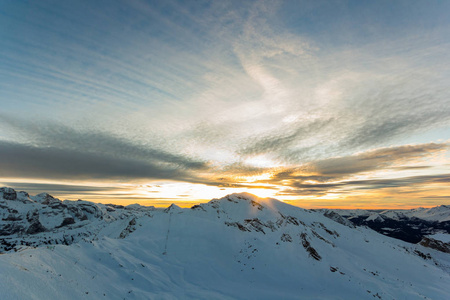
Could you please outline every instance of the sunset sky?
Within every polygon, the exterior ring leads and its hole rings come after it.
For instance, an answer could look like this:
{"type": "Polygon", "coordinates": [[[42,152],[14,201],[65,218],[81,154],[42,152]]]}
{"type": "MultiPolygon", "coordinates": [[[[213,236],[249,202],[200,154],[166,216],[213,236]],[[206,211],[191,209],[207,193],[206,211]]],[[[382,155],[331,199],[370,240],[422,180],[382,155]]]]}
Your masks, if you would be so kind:
{"type": "Polygon", "coordinates": [[[273,197],[303,207],[404,208],[450,204],[450,1],[293,1],[141,1],[137,0],[117,1],[14,1],[0,0],[0,186],[8,186],[32,193],[47,192],[62,199],[80,199],[117,204],[168,205],[173,202],[186,206],[235,192],[249,192],[261,197],[273,197]]]}

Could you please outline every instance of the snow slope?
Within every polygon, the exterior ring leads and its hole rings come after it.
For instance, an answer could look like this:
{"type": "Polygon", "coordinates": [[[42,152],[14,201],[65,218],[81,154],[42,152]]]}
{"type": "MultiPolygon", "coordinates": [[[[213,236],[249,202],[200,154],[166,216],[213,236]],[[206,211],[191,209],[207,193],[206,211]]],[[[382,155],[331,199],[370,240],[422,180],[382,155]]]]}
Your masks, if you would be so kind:
{"type": "Polygon", "coordinates": [[[450,221],[450,206],[446,205],[442,205],[430,208],[425,208],[421,207],[408,210],[386,210],[381,212],[377,212],[361,209],[336,209],[332,210],[324,209],[320,211],[332,211],[341,215],[349,218],[356,217],[366,217],[371,218],[367,220],[375,219],[378,215],[389,218],[395,220],[400,220],[416,218],[432,222],[445,222],[450,221]]]}
{"type": "Polygon", "coordinates": [[[450,221],[450,206],[446,205],[436,206],[438,207],[428,208],[420,208],[404,211],[403,212],[404,215],[409,218],[416,218],[424,220],[429,221],[443,222],[450,221]]]}
{"type": "MultiPolygon", "coordinates": [[[[98,230],[101,220],[92,219],[95,226],[87,224],[77,229],[95,233],[68,245],[55,245],[37,244],[38,248],[26,247],[0,255],[0,287],[3,299],[450,299],[450,255],[385,237],[367,228],[342,225],[326,217],[321,213],[309,211],[271,199],[261,199],[246,193],[229,195],[185,210],[174,205],[167,209],[117,208],[98,230]]],[[[3,205],[8,206],[12,200],[3,200],[3,205]]],[[[21,238],[26,241],[31,235],[23,234],[21,238]]],[[[34,235],[50,234],[48,230],[34,235]]],[[[54,229],[56,235],[59,229],[54,229]]]]}
{"type": "Polygon", "coordinates": [[[450,243],[450,234],[444,233],[438,233],[428,236],[430,238],[441,241],[445,243],[450,243]]]}

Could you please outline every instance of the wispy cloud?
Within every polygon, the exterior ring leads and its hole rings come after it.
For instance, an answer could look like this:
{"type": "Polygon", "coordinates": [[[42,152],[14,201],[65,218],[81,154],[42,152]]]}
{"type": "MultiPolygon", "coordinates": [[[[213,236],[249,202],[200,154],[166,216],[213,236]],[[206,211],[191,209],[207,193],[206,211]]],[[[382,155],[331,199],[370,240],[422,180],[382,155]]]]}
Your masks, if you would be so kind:
{"type": "Polygon", "coordinates": [[[450,146],[447,144],[429,143],[430,144],[411,145],[407,145],[395,147],[383,148],[368,151],[345,157],[331,158],[309,163],[308,168],[312,171],[322,175],[339,176],[353,175],[354,174],[382,169],[388,169],[393,166],[418,161],[431,155],[448,150],[450,146]]]}
{"type": "Polygon", "coordinates": [[[145,178],[150,179],[182,179],[186,172],[172,164],[165,166],[153,161],[147,161],[98,153],[92,153],[73,150],[50,147],[38,147],[4,142],[0,142],[0,161],[2,165],[0,176],[7,177],[42,178],[49,178],[56,179],[60,178],[69,179],[94,179],[117,178],[121,177],[131,179],[145,178]]]}
{"type": "Polygon", "coordinates": [[[57,149],[104,155],[109,155],[115,157],[170,164],[184,168],[201,169],[206,167],[206,162],[189,158],[182,155],[173,154],[167,151],[157,148],[158,141],[149,141],[145,144],[138,144],[134,141],[122,136],[118,136],[107,132],[98,131],[93,129],[89,130],[72,128],[58,123],[50,122],[40,122],[37,124],[33,122],[21,120],[4,115],[2,117],[0,124],[8,126],[15,135],[19,136],[23,143],[44,149],[50,147],[57,149]]]}
{"type": "MultiPolygon", "coordinates": [[[[390,185],[381,181],[367,181],[357,186],[358,180],[383,180],[377,174],[392,172],[400,178],[411,178],[418,174],[436,176],[446,172],[430,165],[433,155],[447,151],[444,141],[450,139],[450,110],[449,73],[445,63],[450,59],[450,44],[446,3],[421,4],[376,2],[354,5],[353,1],[342,3],[315,3],[306,1],[151,1],[131,0],[105,6],[100,2],[52,3],[45,1],[30,3],[12,2],[1,8],[0,37],[2,44],[0,51],[0,148],[3,176],[25,176],[39,178],[122,178],[126,180],[174,180],[219,187],[268,188],[290,194],[324,195],[362,187],[378,188],[390,185]]],[[[414,180],[393,178],[393,188],[414,180]]]]}
{"type": "Polygon", "coordinates": [[[85,179],[92,178],[142,178],[183,180],[190,171],[208,169],[208,163],[204,161],[177,154],[171,153],[153,146],[157,142],[148,144],[137,144],[127,138],[93,130],[88,131],[78,130],[56,123],[40,123],[37,131],[35,123],[12,118],[4,115],[0,123],[16,135],[20,137],[21,143],[16,142],[0,141],[1,176],[45,178],[85,179]]]}
{"type": "Polygon", "coordinates": [[[420,171],[428,169],[432,166],[416,165],[428,160],[430,156],[445,153],[449,149],[449,144],[443,144],[429,143],[431,144],[409,145],[378,149],[360,153],[351,156],[332,158],[311,162],[298,168],[283,170],[264,182],[275,184],[282,184],[286,187],[277,193],[281,195],[325,195],[329,193],[337,194],[360,190],[375,190],[391,188],[406,188],[421,187],[428,184],[438,185],[449,181],[449,174],[438,174],[409,176],[401,171],[420,171]],[[382,173],[389,172],[389,175],[383,173],[383,178],[377,178],[377,171],[382,173]]]}

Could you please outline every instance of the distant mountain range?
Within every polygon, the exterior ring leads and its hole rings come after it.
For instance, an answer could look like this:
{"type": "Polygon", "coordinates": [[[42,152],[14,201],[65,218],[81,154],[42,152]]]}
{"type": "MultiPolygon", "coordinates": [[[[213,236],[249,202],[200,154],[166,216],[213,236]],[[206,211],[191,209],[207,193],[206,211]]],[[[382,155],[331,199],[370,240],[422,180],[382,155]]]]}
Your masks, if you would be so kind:
{"type": "MultiPolygon", "coordinates": [[[[363,226],[356,226],[356,219],[363,218],[366,222],[383,223],[389,220],[402,221],[403,217],[393,213],[356,211],[352,214],[329,210],[313,211],[292,206],[274,199],[261,199],[249,194],[234,194],[199,205],[183,209],[175,205],[164,209],[137,205],[123,206],[98,204],[85,201],[61,201],[45,193],[34,196],[8,188],[0,188],[0,195],[0,281],[1,299],[450,299],[450,254],[420,245],[389,238],[363,226]]],[[[421,210],[414,216],[406,212],[407,220],[415,220],[419,215],[428,218],[426,222],[445,223],[445,207],[439,207],[434,214],[421,210]],[[438,221],[430,215],[439,216],[438,221]]]]}
{"type": "MultiPolygon", "coordinates": [[[[418,243],[425,239],[429,240],[431,238],[443,242],[450,242],[450,206],[443,205],[431,208],[417,208],[409,210],[388,210],[380,211],[358,210],[326,210],[319,210],[326,214],[335,213],[345,218],[358,226],[367,226],[376,231],[382,234],[408,242],[413,243],[418,243]]],[[[447,251],[450,253],[450,246],[447,251]]]]}

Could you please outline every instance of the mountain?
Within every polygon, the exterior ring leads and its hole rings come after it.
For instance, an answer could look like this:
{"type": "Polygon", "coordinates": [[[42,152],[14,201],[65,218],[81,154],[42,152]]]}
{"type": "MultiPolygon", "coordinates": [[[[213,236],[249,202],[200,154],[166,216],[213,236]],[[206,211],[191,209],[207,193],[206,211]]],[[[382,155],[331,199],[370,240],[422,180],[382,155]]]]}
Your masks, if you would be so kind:
{"type": "Polygon", "coordinates": [[[427,221],[436,222],[441,223],[450,221],[450,206],[446,205],[435,206],[437,207],[427,208],[422,208],[422,207],[414,209],[408,210],[387,210],[382,212],[382,214],[388,217],[395,219],[409,218],[410,219],[415,218],[427,221]]]}
{"type": "MultiPolygon", "coordinates": [[[[413,243],[418,243],[425,239],[435,239],[439,240],[440,234],[450,234],[450,206],[442,205],[431,208],[417,208],[409,210],[386,210],[382,211],[356,210],[337,209],[333,210],[324,209],[320,211],[326,215],[332,213],[336,214],[350,221],[357,226],[367,226],[376,231],[382,234],[408,242],[413,243]]],[[[441,242],[450,242],[446,240],[441,242]]]]}
{"type": "Polygon", "coordinates": [[[30,247],[36,247],[44,245],[70,244],[83,240],[91,240],[98,235],[107,232],[124,229],[132,219],[148,215],[155,207],[144,207],[136,204],[125,207],[111,204],[105,205],[80,200],[76,201],[61,201],[46,193],[39,194],[31,197],[27,192],[17,192],[10,188],[0,188],[0,253],[12,250],[16,251],[30,247]]]}
{"type": "Polygon", "coordinates": [[[173,205],[165,209],[143,207],[134,205],[129,207],[97,204],[84,201],[60,201],[46,194],[31,197],[25,193],[17,193],[11,189],[1,189],[0,194],[2,255],[0,255],[0,287],[3,299],[450,299],[450,254],[386,237],[368,228],[357,227],[335,214],[325,217],[323,213],[298,208],[273,199],[261,199],[249,194],[234,194],[186,209],[173,205]]]}

